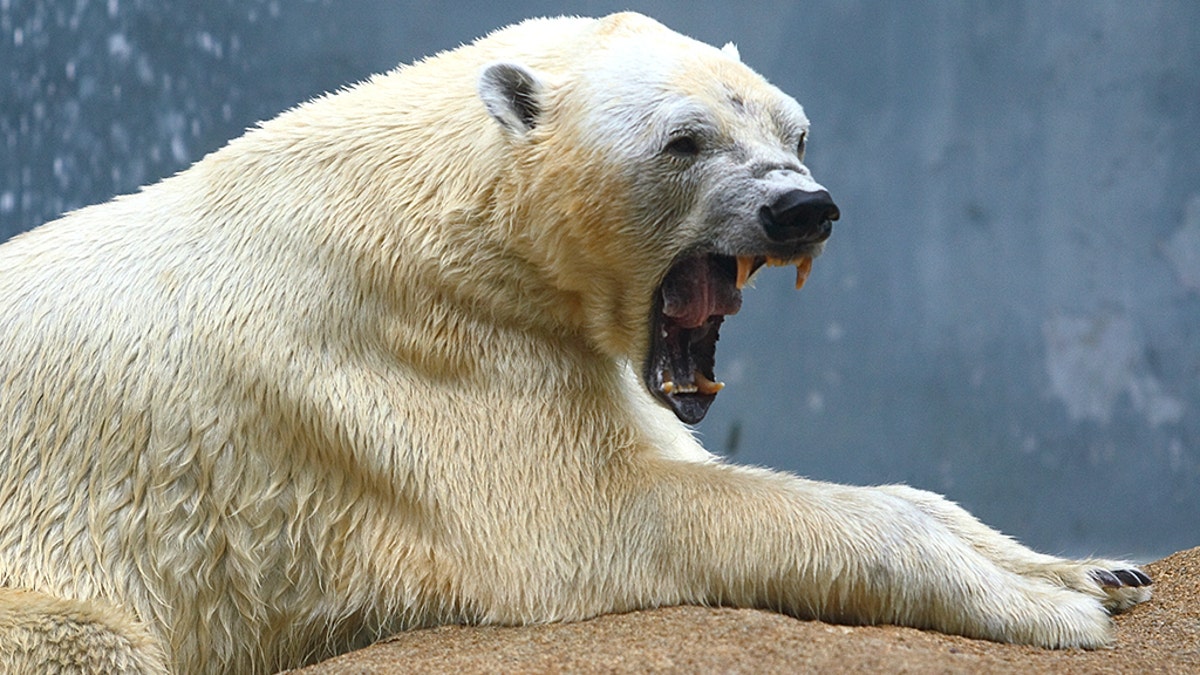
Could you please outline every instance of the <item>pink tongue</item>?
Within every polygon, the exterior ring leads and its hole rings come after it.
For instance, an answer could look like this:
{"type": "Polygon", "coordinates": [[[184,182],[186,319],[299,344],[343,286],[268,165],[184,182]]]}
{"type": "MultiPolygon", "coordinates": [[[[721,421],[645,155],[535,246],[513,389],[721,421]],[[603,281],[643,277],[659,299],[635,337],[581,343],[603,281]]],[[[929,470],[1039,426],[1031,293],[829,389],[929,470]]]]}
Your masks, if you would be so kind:
{"type": "Polygon", "coordinates": [[[735,314],[741,307],[741,293],[735,286],[732,279],[725,279],[709,256],[698,256],[680,262],[670,270],[662,285],[663,313],[673,319],[682,327],[691,329],[701,326],[710,316],[735,314]]]}

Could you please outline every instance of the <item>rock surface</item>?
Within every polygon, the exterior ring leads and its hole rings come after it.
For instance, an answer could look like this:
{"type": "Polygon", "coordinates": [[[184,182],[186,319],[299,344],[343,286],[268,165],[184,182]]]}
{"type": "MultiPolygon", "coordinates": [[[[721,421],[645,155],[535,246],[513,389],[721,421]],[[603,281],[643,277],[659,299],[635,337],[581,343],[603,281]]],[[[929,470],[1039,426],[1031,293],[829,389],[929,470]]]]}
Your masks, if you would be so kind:
{"type": "Polygon", "coordinates": [[[721,608],[677,607],[606,616],[585,622],[513,628],[448,626],[404,633],[364,649],[295,672],[310,675],[337,675],[373,673],[449,672],[461,675],[477,673],[636,672],[757,672],[1026,673],[1171,673],[1200,672],[1200,547],[1175,554],[1144,567],[1156,582],[1153,600],[1116,617],[1116,641],[1111,649],[1055,651],[987,642],[894,626],[850,627],[794,619],[766,611],[721,608]]]}

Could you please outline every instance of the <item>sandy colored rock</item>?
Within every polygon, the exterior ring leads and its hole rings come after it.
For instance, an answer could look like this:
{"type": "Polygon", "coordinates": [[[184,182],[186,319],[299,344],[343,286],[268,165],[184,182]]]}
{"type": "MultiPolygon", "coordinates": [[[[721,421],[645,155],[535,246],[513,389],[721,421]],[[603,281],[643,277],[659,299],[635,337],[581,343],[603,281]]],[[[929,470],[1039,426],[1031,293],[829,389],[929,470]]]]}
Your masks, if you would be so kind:
{"type": "Polygon", "coordinates": [[[766,611],[721,608],[677,607],[600,617],[586,622],[514,628],[449,626],[408,632],[353,653],[338,657],[296,672],[308,675],[340,675],[377,673],[452,672],[458,675],[478,673],[635,672],[779,672],[1000,673],[1200,673],[1200,548],[1180,552],[1145,567],[1155,581],[1155,598],[1116,618],[1117,639],[1112,649],[1056,651],[988,642],[899,627],[850,627],[794,619],[766,611]]]}

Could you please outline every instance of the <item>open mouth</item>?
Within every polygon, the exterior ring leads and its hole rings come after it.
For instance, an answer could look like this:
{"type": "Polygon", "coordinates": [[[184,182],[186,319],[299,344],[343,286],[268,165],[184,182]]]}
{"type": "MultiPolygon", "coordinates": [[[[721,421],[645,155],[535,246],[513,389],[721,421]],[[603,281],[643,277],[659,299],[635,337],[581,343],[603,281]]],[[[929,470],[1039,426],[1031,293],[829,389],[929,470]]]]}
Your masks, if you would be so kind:
{"type": "Polygon", "coordinates": [[[659,287],[652,312],[650,349],[645,366],[644,377],[648,390],[671,409],[681,421],[692,425],[701,421],[724,384],[717,380],[714,371],[714,361],[720,326],[726,316],[736,314],[741,306],[741,291],[751,277],[764,265],[796,265],[796,288],[802,287],[811,269],[813,255],[807,254],[787,260],[763,256],[731,256],[712,253],[702,253],[681,258],[670,269],[659,287]]]}

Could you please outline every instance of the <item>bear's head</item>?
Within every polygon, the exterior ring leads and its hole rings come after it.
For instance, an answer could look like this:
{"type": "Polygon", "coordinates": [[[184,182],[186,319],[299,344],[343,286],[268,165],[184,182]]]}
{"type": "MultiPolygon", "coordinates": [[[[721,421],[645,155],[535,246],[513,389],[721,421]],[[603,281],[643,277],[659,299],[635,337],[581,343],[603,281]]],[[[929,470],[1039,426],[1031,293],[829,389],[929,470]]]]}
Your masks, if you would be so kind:
{"type": "Polygon", "coordinates": [[[509,189],[513,196],[512,221],[528,245],[523,252],[562,295],[562,304],[573,309],[576,324],[605,352],[639,363],[647,390],[689,424],[702,419],[721,387],[714,374],[715,347],[723,317],[738,312],[746,279],[765,264],[795,265],[800,286],[839,216],[838,208],[803,163],[809,123],[800,105],[740,62],[733,46],[718,49],[681,36],[642,16],[621,13],[590,24],[573,54],[562,49],[520,61],[493,62],[482,70],[477,89],[513,158],[509,189]]]}

